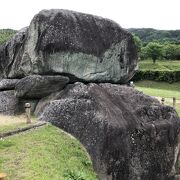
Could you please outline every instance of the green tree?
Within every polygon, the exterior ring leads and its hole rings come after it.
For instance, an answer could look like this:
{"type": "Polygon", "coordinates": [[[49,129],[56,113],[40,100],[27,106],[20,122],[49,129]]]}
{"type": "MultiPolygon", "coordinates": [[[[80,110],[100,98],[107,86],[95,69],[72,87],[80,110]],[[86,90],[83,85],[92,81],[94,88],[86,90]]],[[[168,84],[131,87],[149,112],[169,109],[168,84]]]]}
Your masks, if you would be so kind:
{"type": "Polygon", "coordinates": [[[7,29],[0,29],[0,44],[1,44],[9,40],[16,32],[15,30],[7,29]]]}
{"type": "Polygon", "coordinates": [[[167,43],[166,43],[163,48],[163,54],[164,58],[169,60],[172,59],[176,59],[176,60],[180,59],[180,45],[173,44],[167,43]]]}
{"type": "Polygon", "coordinates": [[[160,43],[156,42],[150,42],[150,44],[149,42],[145,48],[146,48],[146,53],[147,57],[152,58],[153,62],[154,63],[155,63],[157,59],[162,57],[163,55],[163,47],[160,43]]]}
{"type": "Polygon", "coordinates": [[[155,40],[157,40],[162,43],[169,42],[175,44],[179,44],[180,46],[180,30],[157,30],[150,28],[141,28],[135,29],[137,28],[130,28],[132,29],[128,29],[128,31],[139,37],[144,45],[146,45],[146,44],[155,40]]]}
{"type": "Polygon", "coordinates": [[[147,59],[148,57],[147,50],[146,46],[141,48],[140,59],[143,60],[147,59]]]}
{"type": "Polygon", "coordinates": [[[133,39],[137,48],[138,55],[140,56],[141,49],[142,45],[142,43],[139,37],[133,34],[133,39]]]}
{"type": "Polygon", "coordinates": [[[176,49],[175,53],[176,55],[175,59],[180,60],[180,45],[176,45],[176,49]]]}

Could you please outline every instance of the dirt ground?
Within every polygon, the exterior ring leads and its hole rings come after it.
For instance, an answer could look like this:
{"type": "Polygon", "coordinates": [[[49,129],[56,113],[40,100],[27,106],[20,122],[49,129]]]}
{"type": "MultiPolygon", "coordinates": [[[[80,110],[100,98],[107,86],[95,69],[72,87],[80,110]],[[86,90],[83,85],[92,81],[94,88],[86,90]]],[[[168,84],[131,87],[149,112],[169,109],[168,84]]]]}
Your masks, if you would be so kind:
{"type": "Polygon", "coordinates": [[[26,116],[24,115],[12,116],[0,115],[0,126],[9,125],[20,123],[26,122],[26,116]]]}

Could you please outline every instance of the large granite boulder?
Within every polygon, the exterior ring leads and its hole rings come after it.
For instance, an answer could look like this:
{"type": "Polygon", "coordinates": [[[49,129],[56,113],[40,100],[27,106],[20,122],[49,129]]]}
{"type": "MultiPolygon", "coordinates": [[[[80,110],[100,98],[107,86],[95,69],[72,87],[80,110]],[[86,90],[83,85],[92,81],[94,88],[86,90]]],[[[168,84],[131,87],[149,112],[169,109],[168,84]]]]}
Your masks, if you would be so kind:
{"type": "Polygon", "coordinates": [[[15,97],[14,92],[15,91],[11,90],[9,91],[3,91],[1,92],[0,90],[0,114],[9,115],[14,115],[18,113],[20,111],[19,106],[19,102],[18,98],[15,97]]]}
{"type": "Polygon", "coordinates": [[[86,148],[92,159],[94,167],[98,175],[101,180],[170,180],[174,178],[175,172],[175,166],[179,149],[180,121],[175,110],[171,107],[161,105],[157,100],[129,87],[120,85],[104,84],[99,84],[99,85],[91,83],[86,85],[81,83],[74,83],[76,84],[69,85],[63,90],[58,93],[55,93],[41,100],[37,106],[36,113],[39,117],[40,120],[48,121],[75,136],[86,148]]]}
{"type": "Polygon", "coordinates": [[[63,89],[65,85],[69,82],[69,78],[64,76],[56,75],[58,76],[45,76],[35,75],[31,75],[24,78],[23,78],[16,84],[15,89],[15,93],[17,97],[22,98],[39,99],[44,97],[47,96],[52,93],[63,89]]]}
{"type": "Polygon", "coordinates": [[[71,81],[102,82],[125,83],[134,75],[137,64],[137,54],[135,45],[131,34],[126,31],[113,21],[99,17],[67,10],[43,10],[34,17],[28,29],[24,29],[17,33],[11,41],[3,46],[0,51],[1,56],[0,63],[4,70],[3,74],[7,77],[12,78],[23,77],[30,74],[42,74],[44,75],[55,74],[67,75],[71,81]]]}
{"type": "Polygon", "coordinates": [[[31,105],[31,113],[34,113],[36,106],[39,101],[38,99],[21,99],[15,96],[15,91],[13,90],[10,90],[6,91],[0,91],[0,114],[7,115],[15,115],[25,113],[25,103],[30,103],[31,105]]]}
{"type": "Polygon", "coordinates": [[[20,80],[18,79],[3,79],[1,80],[0,81],[0,91],[5,90],[14,90],[15,88],[16,83],[20,80]]]}

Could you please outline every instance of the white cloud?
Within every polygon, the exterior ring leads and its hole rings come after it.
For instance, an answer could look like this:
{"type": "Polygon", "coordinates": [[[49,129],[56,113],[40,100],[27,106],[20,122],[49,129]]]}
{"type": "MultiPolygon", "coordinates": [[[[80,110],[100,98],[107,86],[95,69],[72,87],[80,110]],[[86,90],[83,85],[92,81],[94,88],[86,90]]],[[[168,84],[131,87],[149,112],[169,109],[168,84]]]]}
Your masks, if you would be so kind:
{"type": "Polygon", "coordinates": [[[179,24],[180,13],[179,9],[180,5],[180,0],[106,0],[52,0],[48,1],[44,0],[33,0],[29,1],[21,0],[2,0],[0,4],[0,29],[4,28],[8,28],[19,29],[23,27],[28,26],[31,20],[36,13],[43,9],[50,9],[54,8],[59,9],[68,9],[97,15],[111,19],[119,23],[123,27],[127,28],[132,27],[148,27],[160,29],[180,29],[180,22],[179,24]]]}

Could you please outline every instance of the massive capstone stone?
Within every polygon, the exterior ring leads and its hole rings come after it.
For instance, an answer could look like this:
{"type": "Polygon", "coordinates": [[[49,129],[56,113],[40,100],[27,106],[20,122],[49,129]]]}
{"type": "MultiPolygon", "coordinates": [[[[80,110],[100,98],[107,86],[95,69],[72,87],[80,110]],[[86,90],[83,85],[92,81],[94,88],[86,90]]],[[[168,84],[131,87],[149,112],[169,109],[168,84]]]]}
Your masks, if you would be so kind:
{"type": "Polygon", "coordinates": [[[116,23],[110,20],[95,16],[90,15],[67,10],[43,10],[33,18],[29,27],[23,29],[15,35],[11,41],[0,47],[0,65],[4,71],[0,73],[9,78],[19,78],[31,74],[55,75],[59,74],[67,75],[71,81],[101,82],[125,83],[134,75],[137,65],[137,57],[136,48],[131,34],[124,30],[116,23]]]}
{"type": "Polygon", "coordinates": [[[81,83],[74,83],[76,84],[69,85],[63,90],[41,100],[37,106],[35,114],[36,113],[40,120],[48,121],[75,136],[86,148],[92,159],[94,167],[98,175],[101,180],[169,180],[173,179],[175,172],[175,166],[177,159],[177,155],[179,151],[178,145],[179,147],[180,120],[172,107],[161,105],[156,99],[143,94],[143,93],[126,86],[107,84],[95,84],[91,83],[86,85],[81,83]]]}

